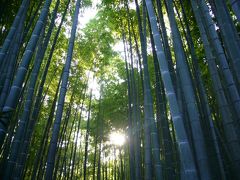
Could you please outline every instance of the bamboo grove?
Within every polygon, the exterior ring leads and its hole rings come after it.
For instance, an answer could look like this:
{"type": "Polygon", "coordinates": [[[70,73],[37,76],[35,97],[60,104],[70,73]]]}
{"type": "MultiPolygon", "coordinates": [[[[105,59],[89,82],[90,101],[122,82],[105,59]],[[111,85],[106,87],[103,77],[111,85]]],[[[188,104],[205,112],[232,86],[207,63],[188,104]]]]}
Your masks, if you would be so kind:
{"type": "Polygon", "coordinates": [[[0,7],[0,179],[43,179],[142,180],[170,180],[181,179],[185,180],[240,179],[240,0],[105,0],[101,1],[79,0],[1,0],[0,7]],[[123,139],[116,138],[117,132],[121,134],[123,139]],[[97,12],[90,19],[92,11],[97,12]]]}

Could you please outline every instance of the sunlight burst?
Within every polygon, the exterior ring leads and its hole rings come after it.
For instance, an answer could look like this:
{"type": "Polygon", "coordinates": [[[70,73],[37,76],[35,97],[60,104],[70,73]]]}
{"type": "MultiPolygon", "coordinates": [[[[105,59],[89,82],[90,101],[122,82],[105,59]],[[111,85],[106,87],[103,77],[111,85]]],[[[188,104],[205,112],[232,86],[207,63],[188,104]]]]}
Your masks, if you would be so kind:
{"type": "Polygon", "coordinates": [[[110,139],[110,143],[118,146],[122,146],[125,142],[126,141],[125,136],[123,133],[117,132],[112,132],[109,137],[110,139]]]}

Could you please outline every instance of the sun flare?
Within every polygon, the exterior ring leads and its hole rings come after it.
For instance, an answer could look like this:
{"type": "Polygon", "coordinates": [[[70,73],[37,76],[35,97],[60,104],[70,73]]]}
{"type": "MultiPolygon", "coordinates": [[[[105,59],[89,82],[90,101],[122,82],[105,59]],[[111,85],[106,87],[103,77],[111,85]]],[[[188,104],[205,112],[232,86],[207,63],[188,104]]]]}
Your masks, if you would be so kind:
{"type": "Polygon", "coordinates": [[[125,142],[126,141],[125,136],[123,133],[117,132],[112,132],[109,137],[110,141],[110,143],[118,146],[122,146],[125,142]]]}

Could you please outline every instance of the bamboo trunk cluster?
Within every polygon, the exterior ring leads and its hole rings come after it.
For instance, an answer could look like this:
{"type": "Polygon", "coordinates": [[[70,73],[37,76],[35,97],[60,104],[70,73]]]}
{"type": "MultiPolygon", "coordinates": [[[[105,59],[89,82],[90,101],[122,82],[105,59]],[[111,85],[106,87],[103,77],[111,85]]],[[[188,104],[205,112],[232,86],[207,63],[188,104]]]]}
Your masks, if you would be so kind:
{"type": "MultiPolygon", "coordinates": [[[[240,27],[240,0],[166,0],[102,1],[97,16],[79,31],[81,9],[88,5],[88,2],[79,0],[71,1],[50,0],[38,1],[23,0],[13,9],[14,17],[13,22],[7,22],[10,14],[0,6],[0,179],[55,179],[140,180],[185,179],[189,180],[240,179],[240,27]],[[125,144],[121,146],[110,144],[108,135],[113,129],[125,132],[126,136],[125,144]],[[124,52],[117,54],[113,48],[114,44],[120,39],[124,52]],[[96,80],[100,86],[100,98],[95,93],[96,88],[92,87],[96,80]],[[120,73],[115,76],[116,71],[120,73]]],[[[13,3],[3,0],[3,5],[13,7],[13,3]]]]}

